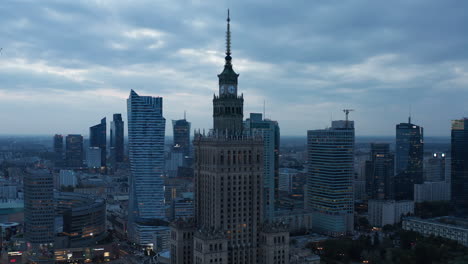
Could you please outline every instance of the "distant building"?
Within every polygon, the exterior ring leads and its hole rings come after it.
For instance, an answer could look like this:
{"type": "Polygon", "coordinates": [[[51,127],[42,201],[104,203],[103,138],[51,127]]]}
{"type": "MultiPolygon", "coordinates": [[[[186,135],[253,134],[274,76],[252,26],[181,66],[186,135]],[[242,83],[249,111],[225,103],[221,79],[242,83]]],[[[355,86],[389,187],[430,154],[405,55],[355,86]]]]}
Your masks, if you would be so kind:
{"type": "Polygon", "coordinates": [[[460,211],[468,211],[468,118],[452,121],[451,138],[451,200],[460,211]]]}
{"type": "Polygon", "coordinates": [[[371,143],[371,148],[370,161],[366,161],[366,191],[369,199],[394,199],[394,156],[390,153],[390,149],[389,144],[385,143],[371,143]]]}
{"type": "Polygon", "coordinates": [[[279,196],[279,192],[281,188],[290,188],[284,186],[280,187],[279,164],[280,129],[277,121],[275,121],[264,119],[261,113],[250,113],[250,118],[247,118],[244,125],[249,134],[254,135],[260,135],[263,137],[264,149],[263,163],[264,168],[263,175],[264,190],[263,191],[264,195],[263,199],[264,203],[263,207],[264,211],[264,215],[267,221],[271,221],[274,215],[275,205],[275,200],[277,200],[279,196]]]}
{"type": "Polygon", "coordinates": [[[190,140],[190,130],[191,124],[185,118],[183,119],[178,120],[174,120],[172,121],[173,127],[173,151],[179,152],[183,153],[184,158],[190,156],[190,149],[191,145],[190,140]]]}
{"type": "Polygon", "coordinates": [[[402,226],[404,230],[413,231],[417,232],[425,236],[439,236],[448,239],[456,241],[465,246],[468,246],[468,221],[465,219],[446,216],[441,217],[434,218],[428,219],[422,219],[414,217],[408,217],[403,219],[402,226]]]}
{"type": "Polygon", "coordinates": [[[64,186],[69,187],[67,186],[75,187],[77,184],[77,178],[76,173],[72,170],[60,170],[59,175],[59,182],[58,187],[64,186]]]}
{"type": "Polygon", "coordinates": [[[178,175],[179,168],[184,166],[184,161],[186,160],[184,154],[184,153],[177,151],[171,151],[169,153],[165,163],[165,168],[168,177],[177,177],[178,175]]]}
{"type": "Polygon", "coordinates": [[[64,149],[63,136],[58,134],[57,133],[54,137],[53,142],[53,147],[55,155],[56,160],[56,164],[61,163],[63,160],[64,153],[64,149]]]}
{"type": "Polygon", "coordinates": [[[63,235],[67,237],[67,239],[62,248],[71,248],[90,246],[95,245],[97,241],[104,239],[107,234],[106,231],[106,203],[104,199],[94,197],[89,195],[70,192],[59,192],[55,194],[56,206],[56,211],[58,215],[63,221],[63,235]]]}
{"type": "Polygon", "coordinates": [[[124,122],[123,122],[121,114],[114,114],[113,117],[113,121],[111,122],[110,133],[110,148],[111,156],[115,163],[116,162],[123,162],[124,160],[124,122]]]}
{"type": "Polygon", "coordinates": [[[84,156],[83,149],[83,137],[80,135],[67,135],[66,140],[66,151],[65,162],[67,167],[82,167],[83,165],[83,160],[84,156]]]}
{"type": "Polygon", "coordinates": [[[370,224],[375,227],[382,227],[388,224],[389,225],[400,223],[402,217],[408,214],[414,214],[414,201],[410,200],[402,200],[398,201],[392,200],[369,200],[368,205],[368,215],[370,224]]]}
{"type": "Polygon", "coordinates": [[[421,184],[415,184],[414,187],[415,188],[414,193],[414,201],[417,203],[428,201],[450,201],[450,184],[445,181],[432,181],[430,182],[425,182],[421,184]]]}
{"type": "Polygon", "coordinates": [[[24,221],[25,225],[24,230],[25,240],[28,246],[28,257],[31,262],[36,263],[54,263],[54,241],[55,233],[54,220],[55,216],[53,187],[54,189],[53,175],[47,170],[29,170],[24,176],[24,221]]]}
{"type": "Polygon", "coordinates": [[[99,168],[102,166],[102,162],[101,160],[102,156],[102,152],[101,148],[97,147],[89,147],[86,152],[86,163],[88,168],[99,168]]]}
{"type": "Polygon", "coordinates": [[[366,181],[364,180],[359,180],[355,179],[353,182],[354,199],[357,200],[366,200],[368,199],[366,191],[366,181]]]}
{"type": "Polygon", "coordinates": [[[411,119],[409,118],[408,123],[401,123],[396,126],[396,148],[395,171],[395,199],[400,200],[411,200],[414,196],[414,184],[419,184],[423,183],[423,150],[424,145],[423,138],[423,128],[411,123],[411,119]]]}
{"type": "Polygon", "coordinates": [[[127,101],[128,111],[128,123],[129,157],[131,174],[129,178],[129,234],[130,240],[141,245],[147,244],[150,238],[150,234],[143,234],[142,232],[151,231],[155,227],[151,223],[157,220],[165,219],[164,188],[163,175],[164,177],[164,162],[165,160],[164,153],[165,119],[163,116],[163,102],[161,97],[139,96],[135,91],[131,90],[130,95],[127,101]],[[148,228],[144,227],[147,223],[151,224],[148,228]]]}
{"type": "Polygon", "coordinates": [[[306,208],[313,210],[313,229],[318,232],[334,236],[344,235],[352,232],[354,227],[354,201],[353,192],[354,160],[354,121],[333,121],[331,128],[319,130],[308,130],[308,162],[307,193],[306,208]]]}
{"type": "Polygon", "coordinates": [[[100,124],[90,127],[90,131],[89,146],[91,147],[95,147],[100,148],[101,154],[101,163],[99,167],[105,167],[106,165],[107,153],[107,141],[106,132],[107,130],[106,119],[105,117],[101,120],[100,124]]]}
{"type": "Polygon", "coordinates": [[[174,219],[181,219],[179,218],[187,219],[192,218],[195,216],[194,211],[195,213],[195,208],[193,196],[192,198],[187,197],[183,198],[182,197],[180,198],[176,198],[172,200],[171,213],[171,218],[174,219]]]}
{"type": "Polygon", "coordinates": [[[279,188],[278,186],[279,191],[287,192],[288,194],[291,193],[292,189],[292,185],[293,179],[294,178],[300,173],[297,169],[287,168],[280,168],[279,179],[279,188]]]}
{"type": "Polygon", "coordinates": [[[275,216],[272,222],[280,223],[284,223],[288,227],[288,231],[292,233],[295,232],[303,232],[308,231],[312,229],[312,214],[309,210],[301,209],[295,209],[293,210],[281,210],[275,211],[275,216]]]}
{"type": "Polygon", "coordinates": [[[426,161],[425,164],[425,181],[428,182],[434,182],[445,181],[446,179],[445,175],[446,167],[446,154],[444,153],[433,153],[433,156],[426,161]]]}

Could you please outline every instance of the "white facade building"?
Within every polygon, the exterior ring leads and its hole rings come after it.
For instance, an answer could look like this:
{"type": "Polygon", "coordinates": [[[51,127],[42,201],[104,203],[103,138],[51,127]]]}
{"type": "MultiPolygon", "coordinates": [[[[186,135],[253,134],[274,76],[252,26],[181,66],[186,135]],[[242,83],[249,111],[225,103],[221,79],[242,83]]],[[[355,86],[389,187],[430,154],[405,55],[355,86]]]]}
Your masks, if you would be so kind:
{"type": "Polygon", "coordinates": [[[408,214],[414,214],[414,201],[408,200],[397,201],[393,200],[369,200],[368,205],[368,215],[370,224],[375,227],[382,227],[388,224],[392,225],[400,222],[402,217],[408,214]]]}

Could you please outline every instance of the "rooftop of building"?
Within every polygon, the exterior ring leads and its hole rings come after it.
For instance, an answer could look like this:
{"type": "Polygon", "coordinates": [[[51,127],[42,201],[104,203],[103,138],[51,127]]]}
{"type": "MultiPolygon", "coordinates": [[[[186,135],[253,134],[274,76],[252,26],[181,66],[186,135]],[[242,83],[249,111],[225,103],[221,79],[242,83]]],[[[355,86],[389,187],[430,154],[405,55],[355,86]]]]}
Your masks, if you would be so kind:
{"type": "Polygon", "coordinates": [[[443,216],[441,217],[431,218],[427,219],[423,219],[416,217],[407,217],[403,219],[406,220],[410,220],[422,222],[431,223],[447,226],[460,228],[464,229],[468,231],[468,219],[464,218],[460,218],[451,216],[443,216]]]}

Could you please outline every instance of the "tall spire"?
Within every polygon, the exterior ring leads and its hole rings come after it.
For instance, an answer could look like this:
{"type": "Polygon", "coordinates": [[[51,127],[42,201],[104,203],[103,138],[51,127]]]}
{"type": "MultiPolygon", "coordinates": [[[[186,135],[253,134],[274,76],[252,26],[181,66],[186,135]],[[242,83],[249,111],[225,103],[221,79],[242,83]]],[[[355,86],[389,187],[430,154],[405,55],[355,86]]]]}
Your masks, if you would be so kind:
{"type": "Polygon", "coordinates": [[[231,40],[230,23],[230,13],[228,8],[227,20],[227,24],[226,39],[226,54],[225,61],[226,59],[226,64],[230,64],[232,59],[230,55],[231,55],[231,40]]]}

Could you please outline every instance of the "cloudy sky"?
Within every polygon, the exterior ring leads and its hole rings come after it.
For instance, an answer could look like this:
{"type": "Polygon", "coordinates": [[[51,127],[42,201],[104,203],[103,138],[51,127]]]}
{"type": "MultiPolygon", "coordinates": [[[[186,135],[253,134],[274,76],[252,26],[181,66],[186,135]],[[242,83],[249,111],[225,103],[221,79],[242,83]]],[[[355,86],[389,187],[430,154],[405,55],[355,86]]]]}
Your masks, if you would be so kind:
{"type": "Polygon", "coordinates": [[[325,128],[332,119],[343,119],[342,108],[356,109],[350,116],[356,121],[357,135],[394,135],[395,124],[406,121],[410,107],[414,122],[424,127],[426,136],[449,136],[450,120],[468,115],[468,2],[452,0],[397,0],[387,1],[365,0],[272,1],[166,0],[99,0],[65,1],[2,0],[0,4],[0,84],[0,134],[28,134],[81,133],[87,136],[89,126],[97,124],[104,115],[111,119],[112,113],[123,113],[126,120],[126,99],[131,88],[141,95],[163,96],[164,100],[164,115],[167,120],[167,134],[170,135],[170,120],[181,118],[185,109],[193,128],[211,128],[212,95],[217,91],[217,74],[221,72],[224,61],[226,8],[231,8],[232,52],[234,68],[239,74],[239,89],[245,96],[245,113],[262,111],[265,100],[267,117],[279,121],[283,135],[305,135],[307,129],[325,128]]]}

